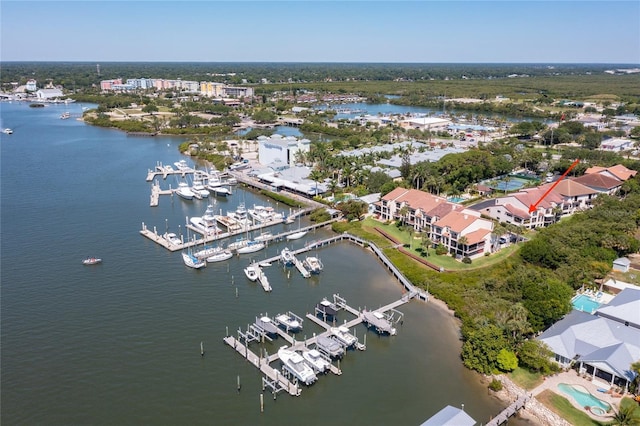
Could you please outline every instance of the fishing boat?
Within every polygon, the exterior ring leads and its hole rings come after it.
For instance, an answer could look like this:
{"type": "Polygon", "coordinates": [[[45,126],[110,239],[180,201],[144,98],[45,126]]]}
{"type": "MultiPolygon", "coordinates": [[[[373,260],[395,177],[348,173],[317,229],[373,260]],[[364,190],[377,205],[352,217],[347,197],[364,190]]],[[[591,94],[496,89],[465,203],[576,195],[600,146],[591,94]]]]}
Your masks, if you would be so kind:
{"type": "Polygon", "coordinates": [[[13,130],[10,128],[5,128],[1,131],[4,133],[9,135],[13,133],[13,130]]]}
{"type": "Polygon", "coordinates": [[[222,197],[226,197],[232,194],[230,190],[230,189],[227,188],[222,186],[218,186],[210,189],[214,194],[216,196],[222,197]]]}
{"type": "Polygon", "coordinates": [[[194,217],[190,218],[190,222],[193,227],[199,232],[207,236],[211,235],[215,235],[222,231],[216,224],[216,217],[214,213],[214,209],[213,205],[209,204],[204,212],[203,216],[199,217],[194,217]]]}
{"type": "Polygon", "coordinates": [[[316,346],[319,351],[326,354],[332,358],[338,358],[344,356],[344,350],[343,346],[334,339],[328,336],[323,335],[319,335],[316,340],[316,346]]]}
{"type": "Polygon", "coordinates": [[[200,198],[205,198],[209,197],[210,193],[208,189],[205,186],[202,180],[194,177],[194,179],[190,190],[196,194],[200,195],[200,198]]]}
{"type": "Polygon", "coordinates": [[[266,246],[264,242],[250,241],[249,240],[245,246],[241,247],[236,250],[238,254],[244,254],[253,253],[261,250],[265,248],[266,246]]]}
{"type": "Polygon", "coordinates": [[[281,259],[284,264],[288,266],[289,266],[293,265],[295,261],[295,257],[293,253],[288,248],[284,248],[281,252],[281,259]]]}
{"type": "Polygon", "coordinates": [[[272,207],[268,206],[262,206],[254,205],[253,209],[248,210],[249,215],[258,223],[265,223],[282,220],[282,214],[276,212],[272,207]]]}
{"type": "Polygon", "coordinates": [[[277,327],[271,319],[271,318],[266,315],[264,315],[256,318],[254,325],[260,330],[267,334],[272,335],[277,335],[278,331],[277,327]]]}
{"type": "Polygon", "coordinates": [[[315,373],[324,373],[328,372],[331,366],[331,362],[316,349],[302,349],[302,356],[306,363],[313,369],[315,373]]]}
{"type": "Polygon", "coordinates": [[[258,278],[258,266],[254,264],[256,263],[252,263],[245,268],[244,267],[244,272],[247,277],[250,281],[255,282],[258,278]]]}
{"type": "Polygon", "coordinates": [[[69,119],[70,117],[70,113],[68,112],[64,112],[64,113],[60,115],[60,119],[69,119]]]}
{"type": "Polygon", "coordinates": [[[175,162],[174,165],[176,166],[177,170],[184,173],[185,172],[189,170],[189,167],[185,159],[175,162]]]}
{"type": "Polygon", "coordinates": [[[178,189],[175,191],[177,195],[186,200],[192,200],[195,196],[194,192],[191,190],[186,182],[180,182],[178,186],[178,189]]]}
{"type": "Polygon", "coordinates": [[[296,316],[290,312],[288,313],[280,314],[276,315],[275,320],[281,327],[288,331],[295,332],[299,332],[302,328],[301,319],[296,316]]]}
{"type": "Polygon", "coordinates": [[[307,385],[313,384],[317,379],[317,377],[312,369],[305,361],[301,355],[294,351],[286,349],[286,347],[283,347],[278,350],[278,356],[282,362],[285,369],[295,376],[299,381],[307,385]]]}
{"type": "Polygon", "coordinates": [[[93,265],[98,264],[102,262],[102,258],[88,257],[81,262],[85,265],[93,265]]]}
{"type": "Polygon", "coordinates": [[[227,260],[233,257],[233,253],[229,250],[225,249],[223,250],[218,252],[211,255],[206,258],[206,261],[209,263],[219,262],[227,260]]]}
{"type": "Polygon", "coordinates": [[[320,259],[314,256],[307,256],[303,262],[303,266],[311,273],[314,274],[318,274],[322,271],[323,267],[323,265],[320,260],[320,259]]]}
{"type": "Polygon", "coordinates": [[[345,326],[341,326],[337,327],[330,327],[330,331],[341,344],[347,348],[354,346],[358,341],[356,337],[352,334],[351,334],[349,329],[345,326]]]}
{"type": "Polygon", "coordinates": [[[191,268],[198,269],[205,267],[206,267],[206,262],[202,260],[200,260],[194,256],[190,254],[186,253],[183,252],[182,255],[183,261],[185,265],[191,268]]]}

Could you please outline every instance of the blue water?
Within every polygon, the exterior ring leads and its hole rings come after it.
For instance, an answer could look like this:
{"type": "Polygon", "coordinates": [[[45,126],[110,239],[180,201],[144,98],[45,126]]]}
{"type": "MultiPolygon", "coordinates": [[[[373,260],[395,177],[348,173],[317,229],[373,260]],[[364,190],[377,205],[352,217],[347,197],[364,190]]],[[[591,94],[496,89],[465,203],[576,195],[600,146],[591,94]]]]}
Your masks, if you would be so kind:
{"type": "Polygon", "coordinates": [[[611,406],[607,403],[595,397],[588,392],[584,387],[577,385],[572,385],[561,383],[557,386],[562,392],[572,397],[576,402],[583,407],[597,407],[605,411],[605,412],[610,410],[611,406]]]}
{"type": "Polygon", "coordinates": [[[588,313],[592,313],[602,305],[585,294],[581,294],[576,297],[572,300],[572,305],[575,310],[583,311],[588,313]]]}
{"type": "MultiPolygon", "coordinates": [[[[0,103],[0,122],[15,131],[13,135],[0,134],[0,179],[2,294],[0,301],[1,325],[1,424],[89,425],[179,424],[326,425],[328,416],[342,424],[419,424],[447,405],[465,404],[465,411],[481,423],[496,415],[505,405],[491,397],[477,375],[461,366],[459,331],[453,318],[435,305],[414,301],[399,308],[406,316],[397,336],[381,338],[359,326],[353,330],[361,337],[367,334],[367,351],[349,353],[341,363],[343,376],[324,376],[297,399],[281,394],[276,401],[265,394],[265,413],[259,413],[260,374],[222,341],[226,327],[234,334],[264,312],[274,315],[289,310],[303,316],[322,298],[338,292],[356,307],[382,306],[402,296],[402,288],[367,250],[345,243],[317,250],[325,269],[308,281],[275,265],[265,271],[274,290],[270,294],[245,279],[242,270],[253,257],[258,260],[277,254],[286,244],[294,249],[332,234],[321,230],[295,242],[274,244],[252,256],[241,256],[197,271],[185,268],[179,253],[171,253],[139,234],[142,222],[161,233],[166,230],[184,234],[186,217],[203,215],[208,201],[186,201],[161,195],[159,207],[149,207],[150,185],[144,178],[157,162],[171,165],[182,158],[177,149],[183,138],[130,137],[119,131],[92,127],[74,119],[83,112],[80,104],[32,109],[25,103],[0,103]],[[89,255],[104,258],[103,264],[87,267],[80,262],[89,255]],[[71,112],[73,119],[59,120],[63,111],[71,112]],[[243,387],[239,394],[236,389],[238,375],[243,387]],[[202,340],[207,355],[199,356],[202,340]]],[[[215,200],[215,211],[235,210],[237,203],[271,205],[280,212],[286,208],[240,186],[230,198],[215,200]]],[[[283,341],[278,340],[251,348],[275,353],[283,341]]],[[[319,327],[305,320],[303,334],[319,333],[319,327]]],[[[160,182],[163,189],[176,182],[170,178],[160,182]]]]}
{"type": "Polygon", "coordinates": [[[449,197],[448,200],[449,201],[456,203],[459,203],[465,201],[465,199],[461,197],[449,197]]]}

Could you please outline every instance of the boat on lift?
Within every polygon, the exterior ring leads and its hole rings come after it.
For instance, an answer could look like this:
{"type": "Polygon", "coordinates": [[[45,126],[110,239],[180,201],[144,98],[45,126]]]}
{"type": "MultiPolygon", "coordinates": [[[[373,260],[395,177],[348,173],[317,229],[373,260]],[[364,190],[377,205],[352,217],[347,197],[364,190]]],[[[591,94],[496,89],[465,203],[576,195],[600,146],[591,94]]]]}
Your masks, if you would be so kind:
{"type": "Polygon", "coordinates": [[[302,356],[306,363],[313,369],[315,373],[324,373],[328,372],[331,366],[331,362],[316,349],[306,349],[306,348],[302,350],[302,356]]]}
{"type": "Polygon", "coordinates": [[[354,346],[359,340],[352,334],[350,332],[349,328],[345,326],[340,326],[338,327],[330,327],[330,331],[341,344],[347,348],[354,346]]]}
{"type": "Polygon", "coordinates": [[[338,341],[331,337],[323,335],[319,335],[316,340],[316,346],[319,351],[326,354],[332,358],[341,358],[344,354],[344,349],[342,345],[338,341]]]}
{"type": "Polygon", "coordinates": [[[295,376],[299,381],[307,385],[313,384],[318,379],[312,368],[308,365],[301,354],[283,347],[278,350],[278,356],[282,362],[285,369],[295,376]]]}
{"type": "Polygon", "coordinates": [[[254,324],[257,328],[267,334],[272,335],[277,335],[278,331],[277,327],[271,318],[266,315],[261,315],[260,317],[256,317],[254,324]]]}
{"type": "Polygon", "coordinates": [[[316,305],[316,312],[325,316],[332,317],[337,316],[338,309],[336,305],[325,298],[316,305]]]}
{"type": "Polygon", "coordinates": [[[295,257],[292,251],[289,249],[285,247],[281,252],[281,259],[284,264],[288,266],[289,266],[293,265],[295,261],[295,257]]]}
{"type": "Polygon", "coordinates": [[[323,265],[318,257],[312,256],[307,256],[303,262],[303,266],[311,273],[314,274],[318,274],[322,271],[323,267],[323,265]]]}
{"type": "Polygon", "coordinates": [[[294,332],[299,332],[302,328],[301,320],[295,316],[290,312],[288,313],[280,314],[276,315],[275,320],[277,323],[288,331],[294,332]]]}

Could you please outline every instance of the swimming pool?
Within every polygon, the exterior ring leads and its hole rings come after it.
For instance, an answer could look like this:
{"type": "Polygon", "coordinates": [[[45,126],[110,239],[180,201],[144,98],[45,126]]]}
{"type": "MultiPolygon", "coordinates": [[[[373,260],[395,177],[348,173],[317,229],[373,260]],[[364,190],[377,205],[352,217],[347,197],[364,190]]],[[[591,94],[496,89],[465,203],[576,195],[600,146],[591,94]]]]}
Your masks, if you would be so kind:
{"type": "Polygon", "coordinates": [[[575,310],[583,311],[588,313],[592,313],[602,305],[585,294],[582,294],[575,297],[572,301],[572,305],[575,310]]]}
{"type": "Polygon", "coordinates": [[[558,384],[558,389],[564,393],[570,396],[581,406],[586,409],[587,408],[595,414],[602,415],[599,413],[611,411],[611,405],[595,397],[584,387],[579,385],[573,385],[562,383],[558,384]]]}
{"type": "Polygon", "coordinates": [[[461,197],[450,197],[449,196],[448,201],[456,203],[459,203],[465,201],[465,199],[461,197]]]}

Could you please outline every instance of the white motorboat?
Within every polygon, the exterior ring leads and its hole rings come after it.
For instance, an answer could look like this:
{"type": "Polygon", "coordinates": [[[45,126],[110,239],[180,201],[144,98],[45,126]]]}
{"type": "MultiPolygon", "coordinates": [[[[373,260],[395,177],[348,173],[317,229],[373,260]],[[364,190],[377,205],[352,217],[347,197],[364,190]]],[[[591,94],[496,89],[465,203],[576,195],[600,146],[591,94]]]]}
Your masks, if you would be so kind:
{"type": "Polygon", "coordinates": [[[295,258],[294,254],[288,248],[284,248],[281,252],[281,259],[284,264],[289,266],[294,264],[295,258]]]}
{"type": "Polygon", "coordinates": [[[286,313],[284,314],[279,314],[275,317],[275,321],[288,331],[297,332],[301,330],[302,328],[301,322],[297,319],[290,313],[286,313]]]}
{"type": "Polygon", "coordinates": [[[170,245],[178,245],[182,244],[182,240],[174,233],[164,233],[163,237],[169,244],[170,245]]]}
{"type": "Polygon", "coordinates": [[[195,196],[195,195],[186,182],[180,182],[178,188],[175,192],[179,196],[184,199],[188,200],[192,200],[195,196]]]}
{"type": "Polygon", "coordinates": [[[194,194],[199,194],[201,198],[206,198],[210,196],[209,190],[207,190],[201,179],[194,178],[193,183],[191,187],[192,192],[196,193],[194,194]]]}
{"type": "Polygon", "coordinates": [[[9,128],[5,128],[1,131],[4,133],[9,135],[13,133],[13,130],[9,128]]]}
{"type": "Polygon", "coordinates": [[[63,112],[65,113],[61,114],[60,119],[69,119],[71,115],[70,114],[69,112],[63,112]]]}
{"type": "Polygon", "coordinates": [[[259,262],[258,265],[261,267],[268,267],[272,265],[270,262],[264,261],[263,262],[259,262]]]}
{"type": "Polygon", "coordinates": [[[233,257],[233,253],[229,250],[225,249],[210,256],[206,258],[207,262],[210,263],[219,262],[227,260],[233,257]]]}
{"type": "Polygon", "coordinates": [[[257,328],[263,331],[268,334],[273,335],[277,335],[278,331],[277,327],[271,319],[271,318],[265,315],[264,316],[256,317],[256,320],[254,324],[257,328]]]}
{"type": "Polygon", "coordinates": [[[250,241],[244,238],[239,238],[235,240],[237,241],[231,242],[233,243],[228,244],[228,249],[233,251],[237,251],[239,249],[245,247],[248,243],[250,241]]]}
{"type": "Polygon", "coordinates": [[[186,161],[187,160],[181,160],[174,163],[178,171],[185,172],[189,169],[189,167],[186,161]]]}
{"type": "Polygon", "coordinates": [[[258,278],[258,269],[259,267],[253,263],[244,268],[244,272],[247,277],[250,281],[255,282],[258,278]]]}
{"type": "Polygon", "coordinates": [[[324,373],[328,372],[331,366],[330,361],[321,354],[318,350],[314,349],[311,349],[302,351],[302,356],[306,363],[317,373],[324,373]]]}
{"type": "Polygon", "coordinates": [[[220,246],[207,246],[193,253],[193,256],[199,259],[204,259],[209,257],[220,253],[224,251],[224,249],[220,246]]]}
{"type": "Polygon", "coordinates": [[[269,240],[273,239],[273,234],[270,232],[263,232],[258,236],[254,238],[254,241],[263,242],[269,241],[269,240]]]}
{"type": "Polygon", "coordinates": [[[246,245],[243,247],[239,248],[236,250],[238,254],[244,254],[253,253],[261,250],[265,248],[265,243],[261,242],[252,241],[248,241],[246,245]]]}
{"type": "Polygon", "coordinates": [[[301,238],[305,236],[308,232],[309,231],[301,231],[297,232],[287,235],[286,239],[289,240],[296,240],[301,238]]]}
{"type": "Polygon", "coordinates": [[[358,341],[356,337],[350,333],[349,329],[345,326],[341,326],[337,327],[330,327],[330,331],[337,339],[339,341],[347,348],[355,345],[358,341]]]}
{"type": "Polygon", "coordinates": [[[295,376],[299,381],[307,385],[310,385],[316,381],[317,377],[311,367],[307,364],[302,356],[296,352],[285,348],[284,347],[278,350],[278,356],[282,362],[285,369],[295,376]]]}
{"type": "Polygon", "coordinates": [[[323,267],[323,265],[320,260],[320,259],[314,256],[307,256],[303,262],[304,267],[311,273],[314,274],[318,274],[322,271],[323,267]]]}
{"type": "Polygon", "coordinates": [[[198,269],[205,267],[206,267],[206,262],[201,260],[190,254],[186,253],[183,252],[182,255],[184,264],[189,267],[191,268],[198,269]]]}
{"type": "Polygon", "coordinates": [[[88,257],[81,262],[85,265],[93,265],[98,264],[102,262],[102,258],[88,257]]]}
{"type": "Polygon", "coordinates": [[[222,231],[216,224],[216,218],[214,212],[214,207],[210,204],[205,211],[202,217],[194,217],[190,218],[190,222],[193,227],[199,232],[203,233],[205,235],[214,235],[222,231]]]}
{"type": "Polygon", "coordinates": [[[276,213],[272,207],[268,206],[255,206],[254,204],[254,208],[248,210],[249,215],[257,222],[264,223],[282,220],[282,214],[276,213]]]}
{"type": "Polygon", "coordinates": [[[174,170],[172,166],[170,165],[165,165],[164,167],[163,165],[162,171],[168,174],[170,174],[174,172],[174,170]]]}

